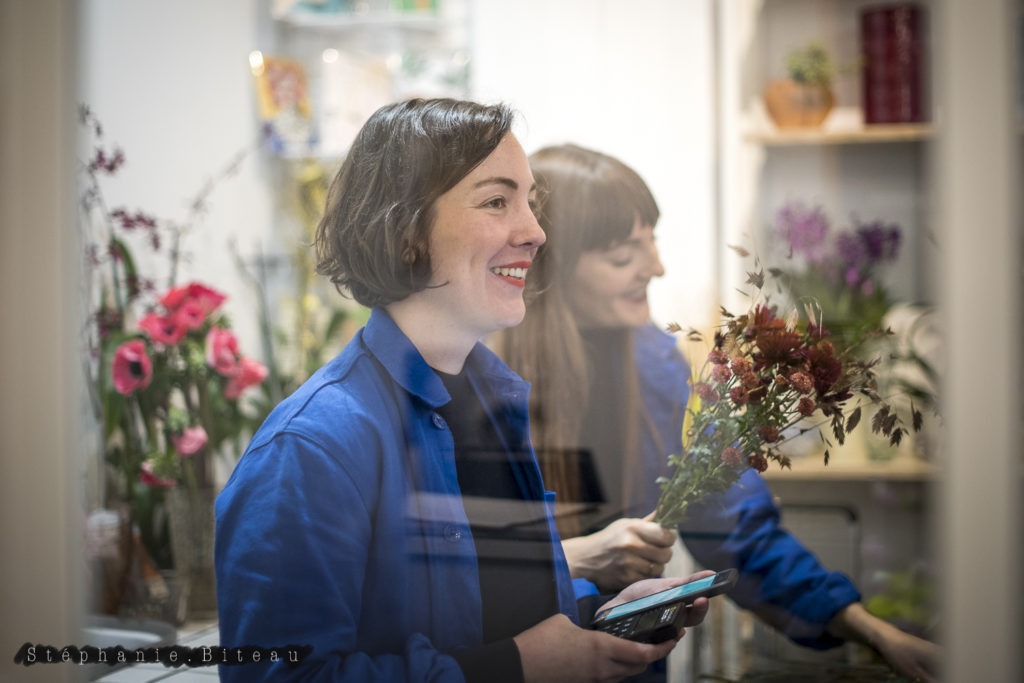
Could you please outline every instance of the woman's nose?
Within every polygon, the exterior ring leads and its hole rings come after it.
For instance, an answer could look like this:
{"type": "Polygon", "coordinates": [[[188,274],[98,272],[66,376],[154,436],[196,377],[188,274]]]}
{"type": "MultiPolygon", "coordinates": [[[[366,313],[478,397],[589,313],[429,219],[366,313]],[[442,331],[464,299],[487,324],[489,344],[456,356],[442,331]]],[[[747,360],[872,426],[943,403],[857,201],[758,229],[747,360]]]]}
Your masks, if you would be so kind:
{"type": "Polygon", "coordinates": [[[660,254],[656,244],[652,243],[648,249],[645,273],[648,278],[660,277],[665,274],[665,270],[660,258],[660,254]]]}
{"type": "Polygon", "coordinates": [[[513,236],[514,246],[539,247],[546,241],[546,236],[537,219],[532,210],[526,212],[517,229],[513,236]]]}

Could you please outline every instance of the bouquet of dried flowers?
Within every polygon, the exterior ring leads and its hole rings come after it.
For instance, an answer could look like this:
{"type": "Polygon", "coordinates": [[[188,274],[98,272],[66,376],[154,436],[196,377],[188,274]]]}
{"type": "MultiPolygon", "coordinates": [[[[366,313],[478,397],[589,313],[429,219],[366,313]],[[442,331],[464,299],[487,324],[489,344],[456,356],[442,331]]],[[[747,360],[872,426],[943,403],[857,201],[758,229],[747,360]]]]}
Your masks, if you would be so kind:
{"type": "MultiPolygon", "coordinates": [[[[676,526],[685,519],[688,509],[707,495],[726,491],[748,467],[764,472],[772,460],[785,469],[791,465],[788,457],[780,451],[786,432],[812,416],[821,415],[819,427],[825,427],[839,444],[859,425],[864,403],[876,407],[870,428],[897,446],[909,431],[905,417],[878,392],[875,368],[879,359],[864,359],[854,346],[834,340],[822,318],[822,309],[811,302],[782,316],[763,291],[768,274],[757,263],[747,282],[756,289],[748,312],[736,315],[722,308],[722,321],[706,359],[694,378],[684,443],[684,453],[669,455],[670,474],[657,480],[662,491],[654,519],[665,526],[676,526]]],[[[920,430],[922,417],[914,404],[910,405],[910,429],[920,430]]],[[[826,446],[824,461],[827,466],[833,441],[821,433],[826,446]]],[[[692,329],[687,334],[691,341],[704,341],[704,335],[692,329]]],[[[681,331],[680,326],[670,326],[670,331],[681,331]]]]}

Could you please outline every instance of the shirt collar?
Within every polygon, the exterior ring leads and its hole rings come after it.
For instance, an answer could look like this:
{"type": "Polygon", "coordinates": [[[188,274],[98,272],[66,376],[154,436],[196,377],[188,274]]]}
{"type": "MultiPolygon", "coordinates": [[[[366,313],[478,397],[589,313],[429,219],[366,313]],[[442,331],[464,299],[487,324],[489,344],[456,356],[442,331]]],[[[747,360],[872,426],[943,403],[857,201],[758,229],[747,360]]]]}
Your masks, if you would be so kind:
{"type": "Polygon", "coordinates": [[[449,402],[450,397],[442,382],[433,369],[425,361],[419,351],[383,308],[374,308],[371,312],[363,336],[364,343],[371,354],[376,357],[395,382],[408,392],[424,401],[433,408],[449,402]]]}
{"type": "MultiPolygon", "coordinates": [[[[365,327],[363,339],[369,352],[380,362],[395,382],[408,392],[435,408],[445,404],[450,400],[450,396],[436,372],[429,366],[415,346],[383,308],[374,308],[365,327]]],[[[481,343],[476,343],[466,360],[467,375],[471,377],[476,373],[486,376],[491,385],[502,388],[500,393],[507,397],[524,398],[529,386],[489,349],[481,343]]]]}

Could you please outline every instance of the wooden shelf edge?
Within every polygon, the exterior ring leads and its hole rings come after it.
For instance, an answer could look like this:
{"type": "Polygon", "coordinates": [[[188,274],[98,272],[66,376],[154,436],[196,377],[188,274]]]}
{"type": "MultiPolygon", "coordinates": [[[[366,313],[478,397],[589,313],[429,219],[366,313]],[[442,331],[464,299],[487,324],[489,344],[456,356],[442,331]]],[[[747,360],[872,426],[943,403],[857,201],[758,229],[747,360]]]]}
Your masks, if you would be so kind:
{"type": "Polygon", "coordinates": [[[783,470],[773,464],[763,475],[767,480],[788,481],[915,481],[926,482],[935,478],[938,470],[933,463],[916,458],[902,457],[890,461],[834,462],[825,467],[820,457],[808,456],[793,460],[792,469],[783,470]]]}
{"type": "Polygon", "coordinates": [[[751,130],[743,134],[746,141],[769,146],[824,145],[884,143],[927,140],[933,136],[936,128],[931,124],[881,124],[849,129],[830,129],[826,128],[751,130]]]}

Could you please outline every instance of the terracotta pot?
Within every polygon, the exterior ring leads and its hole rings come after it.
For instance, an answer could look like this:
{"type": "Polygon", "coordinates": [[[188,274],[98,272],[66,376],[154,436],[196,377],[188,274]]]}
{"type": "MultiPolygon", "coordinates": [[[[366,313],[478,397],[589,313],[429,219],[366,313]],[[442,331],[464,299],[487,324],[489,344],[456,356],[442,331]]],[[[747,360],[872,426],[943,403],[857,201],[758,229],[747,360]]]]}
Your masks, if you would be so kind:
{"type": "Polygon", "coordinates": [[[769,82],[763,93],[766,109],[778,128],[785,129],[820,126],[834,107],[834,95],[829,87],[812,84],[802,84],[790,79],[777,79],[769,82]]]}

